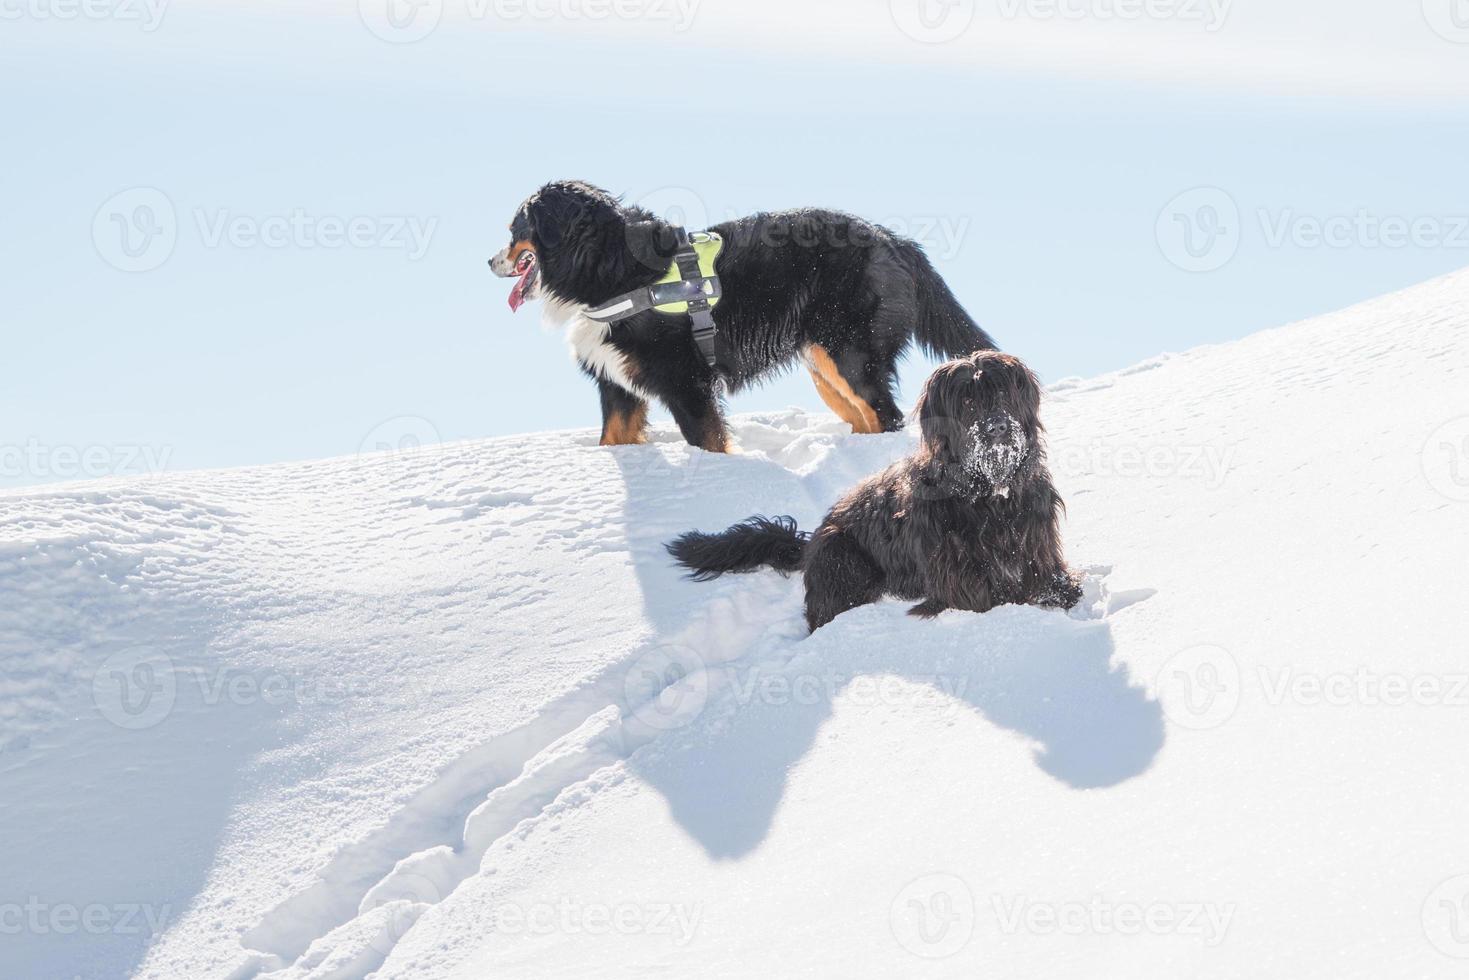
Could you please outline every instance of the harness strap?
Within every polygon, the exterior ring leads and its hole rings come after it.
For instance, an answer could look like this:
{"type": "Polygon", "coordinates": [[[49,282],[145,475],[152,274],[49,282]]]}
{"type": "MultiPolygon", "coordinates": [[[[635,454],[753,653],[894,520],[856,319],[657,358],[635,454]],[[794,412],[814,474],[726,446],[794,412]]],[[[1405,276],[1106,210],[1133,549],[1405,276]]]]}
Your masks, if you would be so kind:
{"type": "Polygon", "coordinates": [[[588,319],[604,323],[617,323],[643,312],[669,306],[685,305],[692,322],[692,333],[697,347],[711,369],[716,366],[715,338],[718,334],[711,307],[723,296],[719,276],[703,274],[698,253],[687,231],[681,227],[674,229],[678,246],[673,260],[679,279],[659,283],[621,295],[594,309],[587,310],[584,314],[588,319]]]}
{"type": "MultiPolygon", "coordinates": [[[[692,321],[692,333],[696,344],[711,369],[716,366],[716,352],[715,341],[717,330],[709,299],[701,289],[695,298],[689,301],[688,311],[692,321]]],[[[698,282],[702,280],[699,258],[686,231],[679,227],[680,246],[675,255],[675,262],[685,283],[698,282]]]]}

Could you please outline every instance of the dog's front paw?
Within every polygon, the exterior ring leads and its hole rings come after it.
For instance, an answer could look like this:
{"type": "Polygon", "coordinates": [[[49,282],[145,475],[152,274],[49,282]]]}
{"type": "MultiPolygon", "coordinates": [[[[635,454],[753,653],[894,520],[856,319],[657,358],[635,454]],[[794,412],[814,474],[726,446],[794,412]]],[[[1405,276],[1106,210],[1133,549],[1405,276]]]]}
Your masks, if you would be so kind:
{"type": "Polygon", "coordinates": [[[1068,571],[1057,575],[1051,585],[1039,599],[1039,605],[1068,610],[1073,608],[1080,603],[1083,597],[1082,576],[1076,573],[1068,571]]]}
{"type": "Polygon", "coordinates": [[[909,609],[908,614],[919,618],[930,619],[937,616],[949,607],[934,599],[929,599],[909,609]]]}

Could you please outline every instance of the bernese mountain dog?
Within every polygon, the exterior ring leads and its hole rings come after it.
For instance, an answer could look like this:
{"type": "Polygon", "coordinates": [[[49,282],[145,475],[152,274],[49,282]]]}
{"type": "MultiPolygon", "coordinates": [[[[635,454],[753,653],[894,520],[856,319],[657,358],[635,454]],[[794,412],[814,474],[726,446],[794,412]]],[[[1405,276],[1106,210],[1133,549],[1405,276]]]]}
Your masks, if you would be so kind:
{"type": "Polygon", "coordinates": [[[849,214],[815,209],[763,213],[706,228],[724,240],[715,268],[723,293],[712,313],[717,328],[715,365],[711,367],[694,340],[690,315],[647,310],[613,324],[591,320],[584,314],[627,293],[655,284],[668,274],[680,244],[675,227],[644,209],[625,205],[605,191],[580,181],[550,182],[521,205],[510,226],[511,244],[489,262],[496,275],[517,278],[509,298],[513,311],[532,298],[543,299],[548,325],[567,325],[575,358],[600,389],[603,446],[645,442],[649,402],[656,400],[668,408],[688,443],[716,453],[729,450],[729,432],[721,411],[721,391],[737,392],[804,360],[823,401],[859,434],[901,429],[904,417],[894,398],[897,362],[914,339],[935,357],[959,357],[996,346],[964,311],[917,243],[849,214]]]}
{"type": "Polygon", "coordinates": [[[1040,388],[1032,372],[1015,357],[990,351],[944,364],[928,380],[916,410],[922,434],[917,452],[854,488],[832,508],[814,535],[800,534],[793,519],[754,517],[719,534],[687,533],[667,546],[673,557],[699,580],[771,567],[785,573],[804,572],[807,624],[814,631],[846,611],[888,595],[916,602],[911,614],[930,618],[949,608],[983,613],[1001,604],[1029,604],[1070,609],[1083,597],[1079,577],[1065,564],[1059,527],[1063,504],[1047,469],[1039,411],[1040,388]]]}

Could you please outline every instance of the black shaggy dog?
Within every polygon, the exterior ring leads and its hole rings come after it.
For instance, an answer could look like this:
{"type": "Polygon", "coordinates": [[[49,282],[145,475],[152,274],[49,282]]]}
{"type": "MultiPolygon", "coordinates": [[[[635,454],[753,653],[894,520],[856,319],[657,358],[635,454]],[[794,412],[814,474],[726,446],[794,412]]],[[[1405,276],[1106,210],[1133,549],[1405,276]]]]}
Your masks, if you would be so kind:
{"type": "Polygon", "coordinates": [[[831,510],[813,536],[799,533],[792,518],[753,518],[720,534],[687,533],[669,545],[669,552],[699,580],[769,567],[785,572],[804,571],[807,621],[813,631],[848,610],[888,595],[920,602],[909,612],[928,618],[950,608],[981,612],[1009,603],[1071,608],[1082,598],[1078,579],[1065,565],[1057,523],[1063,506],[1045,464],[1037,380],[1022,362],[1007,354],[984,352],[940,366],[926,384],[917,409],[922,443],[917,453],[858,485],[831,510]]]}
{"type": "Polygon", "coordinates": [[[940,357],[956,357],[996,346],[962,309],[916,243],[848,214],[815,209],[760,214],[708,228],[725,240],[715,267],[724,295],[712,311],[717,328],[716,367],[711,369],[691,335],[691,317],[648,310],[610,326],[582,315],[633,290],[654,284],[670,271],[677,245],[673,226],[644,209],[625,206],[605,191],[578,181],[549,183],[520,207],[510,226],[511,243],[489,263],[497,276],[518,278],[509,300],[514,310],[531,298],[544,298],[549,323],[566,323],[575,358],[600,387],[604,446],[644,442],[649,400],[658,400],[670,410],[688,443],[716,452],[728,449],[728,433],[720,408],[720,387],[736,392],[804,359],[822,399],[858,433],[874,433],[899,429],[904,419],[893,398],[897,361],[913,340],[940,357]]]}

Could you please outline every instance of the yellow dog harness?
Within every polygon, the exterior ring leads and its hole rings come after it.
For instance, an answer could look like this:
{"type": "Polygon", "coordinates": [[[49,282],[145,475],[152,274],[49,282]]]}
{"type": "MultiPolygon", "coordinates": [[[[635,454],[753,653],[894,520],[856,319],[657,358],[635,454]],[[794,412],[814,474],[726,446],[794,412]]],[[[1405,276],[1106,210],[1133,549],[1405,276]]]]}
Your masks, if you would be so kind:
{"type": "Polygon", "coordinates": [[[668,315],[689,315],[692,319],[694,340],[711,368],[716,365],[715,338],[717,331],[711,311],[723,295],[715,266],[724,244],[722,236],[711,232],[688,233],[677,227],[678,248],[668,273],[654,284],[619,296],[596,308],[584,312],[586,317],[598,322],[617,323],[649,310],[668,315]]]}

